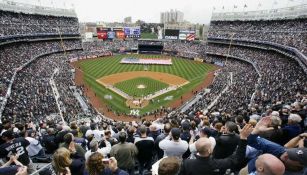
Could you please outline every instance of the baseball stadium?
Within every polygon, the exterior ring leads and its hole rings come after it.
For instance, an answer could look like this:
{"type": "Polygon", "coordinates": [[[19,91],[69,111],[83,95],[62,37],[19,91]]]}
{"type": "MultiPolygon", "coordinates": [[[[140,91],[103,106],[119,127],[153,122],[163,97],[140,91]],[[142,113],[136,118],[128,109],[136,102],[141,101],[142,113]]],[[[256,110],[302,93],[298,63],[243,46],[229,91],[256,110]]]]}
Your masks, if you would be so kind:
{"type": "Polygon", "coordinates": [[[232,0],[211,1],[207,0],[159,0],[149,3],[138,0],[129,3],[122,0],[114,2],[94,0],[0,0],[0,175],[307,175],[307,0],[232,0]]]}

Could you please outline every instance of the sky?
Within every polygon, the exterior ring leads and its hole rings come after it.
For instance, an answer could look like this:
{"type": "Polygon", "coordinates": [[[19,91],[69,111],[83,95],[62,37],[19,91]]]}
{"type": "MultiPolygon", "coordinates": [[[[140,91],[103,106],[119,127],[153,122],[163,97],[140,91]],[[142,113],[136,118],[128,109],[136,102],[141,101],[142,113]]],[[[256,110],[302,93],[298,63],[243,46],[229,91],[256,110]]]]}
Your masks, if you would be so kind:
{"type": "Polygon", "coordinates": [[[123,22],[125,17],[131,16],[133,22],[140,19],[146,22],[153,22],[155,23],[160,22],[160,13],[172,9],[176,9],[184,13],[184,20],[186,20],[193,23],[208,24],[211,18],[212,11],[217,12],[247,11],[262,10],[266,9],[279,8],[307,4],[307,0],[129,0],[131,1],[125,0],[10,0],[25,3],[36,4],[44,6],[66,8],[74,8],[76,12],[80,22],[95,22],[99,21],[110,22],[123,22]]]}

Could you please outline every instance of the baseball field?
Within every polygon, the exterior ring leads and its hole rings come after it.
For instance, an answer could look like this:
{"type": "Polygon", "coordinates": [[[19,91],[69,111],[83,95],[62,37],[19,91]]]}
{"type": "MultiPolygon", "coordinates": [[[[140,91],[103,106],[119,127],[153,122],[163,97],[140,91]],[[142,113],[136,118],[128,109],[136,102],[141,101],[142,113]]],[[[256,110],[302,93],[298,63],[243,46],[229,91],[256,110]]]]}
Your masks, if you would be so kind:
{"type": "MultiPolygon", "coordinates": [[[[84,60],[78,62],[77,65],[82,70],[84,82],[99,98],[101,102],[108,105],[108,107],[117,113],[131,114],[131,107],[126,104],[128,98],[140,98],[147,95],[152,95],[152,98],[142,107],[137,109],[139,115],[159,109],[162,106],[167,106],[175,100],[180,98],[183,94],[192,92],[191,91],[203,82],[208,72],[212,71],[215,68],[209,64],[198,62],[181,58],[172,57],[172,65],[148,65],[126,64],[120,64],[121,59],[127,57],[127,55],[116,55],[96,59],[84,60]],[[165,90],[170,87],[175,87],[175,90],[165,90]],[[163,91],[160,96],[159,94],[159,92],[163,91]],[[121,93],[126,94],[126,96],[121,94],[121,93]]],[[[144,58],[160,58],[166,56],[156,55],[129,55],[129,57],[144,58]]]]}

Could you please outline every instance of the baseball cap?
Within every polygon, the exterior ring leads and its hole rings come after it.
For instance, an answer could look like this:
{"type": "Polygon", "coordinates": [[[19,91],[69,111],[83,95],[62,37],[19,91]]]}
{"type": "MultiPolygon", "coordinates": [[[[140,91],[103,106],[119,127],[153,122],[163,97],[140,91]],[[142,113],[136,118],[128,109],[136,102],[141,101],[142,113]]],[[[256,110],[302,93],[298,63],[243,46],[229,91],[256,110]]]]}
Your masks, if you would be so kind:
{"type": "Polygon", "coordinates": [[[289,159],[300,162],[302,165],[307,166],[307,148],[290,148],[292,149],[287,149],[286,152],[288,153],[289,159]]]}
{"type": "Polygon", "coordinates": [[[171,131],[172,137],[176,140],[178,140],[180,137],[181,132],[179,128],[173,128],[171,131]]]}

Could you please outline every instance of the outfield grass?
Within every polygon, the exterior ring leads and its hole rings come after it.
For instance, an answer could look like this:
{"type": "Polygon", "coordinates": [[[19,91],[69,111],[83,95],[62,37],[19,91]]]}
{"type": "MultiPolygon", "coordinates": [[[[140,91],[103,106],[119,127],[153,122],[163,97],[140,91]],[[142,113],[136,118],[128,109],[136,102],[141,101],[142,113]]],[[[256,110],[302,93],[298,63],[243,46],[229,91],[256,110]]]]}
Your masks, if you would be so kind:
{"type": "Polygon", "coordinates": [[[145,77],[138,77],[140,78],[136,78],[129,80],[123,81],[115,84],[114,86],[119,89],[131,96],[135,97],[139,97],[146,96],[153,93],[168,87],[169,85],[165,83],[149,78],[145,77]],[[138,88],[139,85],[143,85],[146,87],[142,88],[138,88]]]}
{"type": "MultiPolygon", "coordinates": [[[[87,84],[92,87],[92,88],[98,96],[114,110],[121,113],[130,113],[130,109],[125,104],[126,100],[120,96],[96,82],[96,79],[100,78],[104,76],[122,72],[139,71],[144,71],[144,65],[121,64],[119,63],[121,59],[128,56],[133,57],[160,58],[162,55],[115,55],[117,56],[105,57],[100,59],[88,60],[80,61],[80,66],[84,73],[84,79],[87,84]],[[105,95],[112,95],[113,98],[110,100],[103,99],[105,95]]],[[[213,69],[213,65],[193,61],[179,58],[172,58],[173,65],[169,66],[163,65],[151,65],[147,66],[148,71],[161,72],[167,73],[179,76],[189,81],[190,83],[174,91],[169,92],[158,97],[154,99],[154,102],[149,102],[151,104],[140,110],[140,114],[143,114],[169,104],[171,101],[165,99],[165,97],[170,97],[171,95],[173,100],[180,98],[184,93],[189,92],[203,81],[207,73],[213,69]]]]}
{"type": "Polygon", "coordinates": [[[156,34],[152,33],[141,33],[141,38],[144,39],[157,39],[158,37],[156,34]]]}

